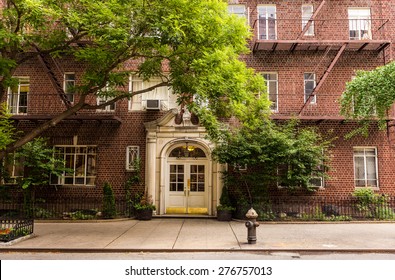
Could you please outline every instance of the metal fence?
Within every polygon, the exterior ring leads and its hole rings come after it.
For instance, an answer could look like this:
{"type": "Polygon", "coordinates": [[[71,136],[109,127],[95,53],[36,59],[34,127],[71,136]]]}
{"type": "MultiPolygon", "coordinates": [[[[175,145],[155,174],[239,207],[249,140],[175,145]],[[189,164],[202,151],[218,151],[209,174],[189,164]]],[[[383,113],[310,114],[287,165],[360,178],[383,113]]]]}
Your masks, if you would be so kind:
{"type": "MultiPolygon", "coordinates": [[[[328,221],[371,220],[395,220],[395,197],[381,196],[366,200],[362,200],[355,197],[337,198],[338,199],[319,197],[313,197],[289,196],[287,197],[276,197],[262,200],[252,205],[259,215],[259,220],[277,220],[328,221]]],[[[66,219],[77,220],[100,219],[106,218],[103,214],[104,208],[103,198],[69,197],[38,199],[29,203],[24,202],[22,198],[10,200],[0,199],[0,219],[22,217],[27,217],[37,219],[66,219]]],[[[123,197],[115,198],[115,213],[114,218],[134,216],[133,206],[123,197]]],[[[233,213],[233,217],[239,219],[244,219],[246,213],[250,206],[248,205],[238,205],[235,212],[233,213]]]]}
{"type": "Polygon", "coordinates": [[[29,235],[33,233],[34,223],[32,219],[8,219],[6,220],[0,219],[0,241],[3,242],[8,242],[18,238],[21,237],[29,235]]]}
{"type": "Polygon", "coordinates": [[[379,196],[367,199],[363,199],[354,197],[338,198],[337,199],[318,197],[284,197],[272,198],[263,203],[258,203],[252,206],[257,210],[261,220],[294,220],[317,221],[339,221],[362,220],[395,220],[395,198],[386,196],[379,196]]]}
{"type": "MultiPolygon", "coordinates": [[[[0,200],[0,218],[5,217],[9,218],[16,217],[29,217],[35,219],[63,219],[78,220],[101,219],[106,217],[105,212],[106,211],[105,207],[104,198],[69,197],[49,197],[44,199],[42,198],[27,202],[20,198],[11,200],[0,200]]],[[[115,198],[115,212],[113,217],[129,217],[134,214],[131,209],[131,204],[123,198],[115,198]]]]}

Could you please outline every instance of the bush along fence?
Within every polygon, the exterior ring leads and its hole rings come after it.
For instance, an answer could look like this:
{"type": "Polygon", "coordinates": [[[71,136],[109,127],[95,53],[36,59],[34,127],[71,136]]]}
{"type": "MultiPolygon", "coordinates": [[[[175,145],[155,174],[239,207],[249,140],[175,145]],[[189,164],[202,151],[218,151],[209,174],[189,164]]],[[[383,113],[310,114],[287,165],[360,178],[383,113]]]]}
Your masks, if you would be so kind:
{"type": "MultiPolygon", "coordinates": [[[[373,197],[363,199],[359,197],[349,197],[336,199],[316,197],[285,197],[273,198],[266,200],[266,203],[257,203],[252,205],[259,215],[259,220],[290,220],[313,221],[340,221],[363,220],[395,220],[395,197],[377,195],[373,197]]],[[[249,206],[239,207],[239,214],[245,213],[249,206]]]]}
{"type": "MultiPolygon", "coordinates": [[[[348,197],[337,199],[307,196],[296,196],[265,198],[263,202],[257,202],[252,205],[259,215],[259,220],[266,221],[276,220],[323,221],[379,220],[395,220],[395,197],[391,197],[383,195],[376,195],[374,196],[348,197]]],[[[82,220],[113,218],[132,217],[134,214],[132,203],[124,197],[115,197],[113,200],[112,196],[108,198],[104,197],[98,198],[74,197],[52,197],[36,199],[25,204],[22,199],[0,199],[0,219],[14,219],[22,217],[36,219],[59,219],[82,220]],[[107,209],[111,209],[112,216],[105,215],[107,209]],[[110,199],[111,203],[107,203],[110,199]]],[[[240,205],[236,205],[236,209],[233,213],[233,218],[240,219],[244,219],[250,205],[244,204],[240,205]]]]}
{"type": "Polygon", "coordinates": [[[109,196],[95,198],[79,197],[55,197],[37,198],[31,201],[26,202],[22,198],[16,199],[0,199],[0,218],[19,218],[21,217],[37,219],[57,219],[80,220],[103,219],[109,218],[128,217],[132,215],[131,203],[124,198],[115,198],[111,195],[109,196]],[[108,201],[111,201],[111,217],[107,214],[109,210],[108,201]]]}

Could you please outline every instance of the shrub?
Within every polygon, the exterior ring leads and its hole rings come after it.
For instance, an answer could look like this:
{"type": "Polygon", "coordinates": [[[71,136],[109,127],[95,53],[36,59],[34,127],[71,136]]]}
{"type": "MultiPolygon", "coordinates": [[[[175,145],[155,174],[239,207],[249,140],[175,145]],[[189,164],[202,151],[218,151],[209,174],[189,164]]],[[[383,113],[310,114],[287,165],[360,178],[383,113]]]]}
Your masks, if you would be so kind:
{"type": "Polygon", "coordinates": [[[115,217],[116,215],[115,199],[111,185],[107,182],[105,182],[103,188],[103,218],[105,218],[110,219],[115,217]]]}

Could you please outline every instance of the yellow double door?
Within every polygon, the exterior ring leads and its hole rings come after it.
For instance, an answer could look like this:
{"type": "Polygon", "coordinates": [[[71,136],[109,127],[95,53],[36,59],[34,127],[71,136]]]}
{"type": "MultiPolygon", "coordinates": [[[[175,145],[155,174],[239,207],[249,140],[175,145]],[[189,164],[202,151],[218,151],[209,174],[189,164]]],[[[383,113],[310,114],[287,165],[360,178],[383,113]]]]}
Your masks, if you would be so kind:
{"type": "Polygon", "coordinates": [[[166,190],[166,214],[208,214],[207,199],[207,164],[204,162],[179,162],[169,162],[168,166],[166,190]]]}

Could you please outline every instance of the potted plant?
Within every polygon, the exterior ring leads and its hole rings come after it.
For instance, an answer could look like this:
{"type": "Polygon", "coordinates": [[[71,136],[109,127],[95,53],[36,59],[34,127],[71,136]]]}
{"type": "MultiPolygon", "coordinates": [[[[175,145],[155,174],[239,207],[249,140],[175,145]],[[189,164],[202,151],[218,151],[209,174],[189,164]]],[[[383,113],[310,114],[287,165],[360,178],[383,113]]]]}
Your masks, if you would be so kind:
{"type": "Polygon", "coordinates": [[[140,195],[138,194],[139,199],[135,201],[137,201],[134,205],[135,212],[136,214],[136,218],[139,220],[151,220],[152,218],[153,211],[156,210],[156,206],[154,205],[152,200],[152,196],[147,196],[146,194],[140,195]]]}
{"type": "Polygon", "coordinates": [[[227,186],[224,186],[222,190],[222,193],[220,199],[220,205],[217,206],[217,220],[220,221],[230,221],[232,218],[232,213],[235,209],[231,204],[229,193],[227,186]]]}

